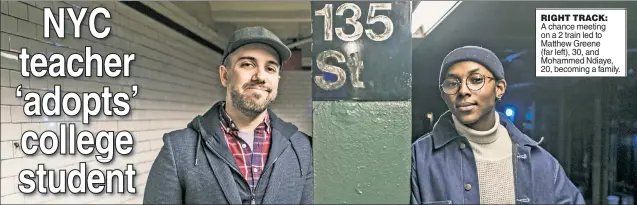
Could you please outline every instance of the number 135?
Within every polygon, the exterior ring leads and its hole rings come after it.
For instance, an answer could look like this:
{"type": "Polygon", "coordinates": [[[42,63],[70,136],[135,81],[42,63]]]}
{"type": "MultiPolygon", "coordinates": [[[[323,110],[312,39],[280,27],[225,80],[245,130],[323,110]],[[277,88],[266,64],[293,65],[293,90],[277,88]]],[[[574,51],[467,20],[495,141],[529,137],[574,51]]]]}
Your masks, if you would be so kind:
{"type": "MultiPolygon", "coordinates": [[[[366,22],[369,26],[378,22],[383,23],[385,28],[383,33],[378,34],[374,33],[372,29],[364,29],[365,33],[371,40],[378,41],[383,41],[389,38],[393,32],[393,24],[390,18],[384,15],[375,15],[376,10],[391,10],[391,3],[370,3],[366,22]]],[[[361,10],[359,6],[353,3],[344,3],[336,9],[336,15],[343,16],[346,10],[353,10],[353,15],[345,20],[347,24],[354,27],[354,32],[350,34],[346,34],[343,28],[335,28],[336,35],[343,41],[356,41],[362,36],[363,30],[363,25],[358,21],[361,16],[361,10]]],[[[324,8],[315,11],[315,16],[324,16],[324,41],[330,41],[333,39],[332,34],[333,24],[332,12],[333,4],[326,4],[324,8]]]]}

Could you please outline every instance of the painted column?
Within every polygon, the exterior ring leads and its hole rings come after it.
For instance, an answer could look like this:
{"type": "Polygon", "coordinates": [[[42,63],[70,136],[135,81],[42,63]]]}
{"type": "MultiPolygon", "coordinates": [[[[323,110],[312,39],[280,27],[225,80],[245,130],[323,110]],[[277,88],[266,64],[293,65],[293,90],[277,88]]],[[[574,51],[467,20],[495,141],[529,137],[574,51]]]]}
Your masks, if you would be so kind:
{"type": "Polygon", "coordinates": [[[408,204],[410,199],[411,141],[411,50],[411,13],[410,2],[364,2],[360,1],[346,2],[333,2],[317,1],[311,3],[312,13],[313,42],[312,49],[313,54],[312,75],[313,89],[313,135],[315,182],[315,203],[320,204],[347,203],[354,204],[384,203],[391,204],[408,204]]]}

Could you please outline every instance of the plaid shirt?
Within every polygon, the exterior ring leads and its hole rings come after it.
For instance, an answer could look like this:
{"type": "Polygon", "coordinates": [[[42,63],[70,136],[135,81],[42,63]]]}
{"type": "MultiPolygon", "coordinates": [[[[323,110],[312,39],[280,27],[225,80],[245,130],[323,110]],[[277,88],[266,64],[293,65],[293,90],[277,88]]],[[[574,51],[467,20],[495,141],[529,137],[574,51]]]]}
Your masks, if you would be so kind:
{"type": "Polygon", "coordinates": [[[236,125],[225,111],[224,106],[222,104],[220,114],[221,128],[229,148],[243,176],[249,184],[250,188],[254,189],[260,177],[267,160],[270,147],[271,135],[271,129],[269,119],[267,112],[263,122],[258,125],[254,131],[253,149],[252,151],[245,141],[240,138],[238,133],[239,131],[236,125]]]}

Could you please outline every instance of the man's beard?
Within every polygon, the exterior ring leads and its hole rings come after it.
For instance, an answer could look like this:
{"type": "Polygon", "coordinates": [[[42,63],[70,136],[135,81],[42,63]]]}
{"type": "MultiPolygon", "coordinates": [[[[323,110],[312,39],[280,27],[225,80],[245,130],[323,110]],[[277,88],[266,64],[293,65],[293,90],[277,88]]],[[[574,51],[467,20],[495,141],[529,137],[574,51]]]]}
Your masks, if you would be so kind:
{"type": "MultiPolygon", "coordinates": [[[[276,95],[271,96],[266,93],[265,100],[261,101],[254,99],[250,99],[248,95],[255,95],[253,94],[249,94],[241,95],[240,93],[232,83],[230,83],[230,93],[233,107],[248,117],[255,117],[262,113],[273,103],[276,98],[276,95]]],[[[245,90],[250,87],[257,86],[263,83],[253,81],[244,85],[243,88],[245,90]]],[[[268,93],[272,92],[271,89],[268,93]]]]}

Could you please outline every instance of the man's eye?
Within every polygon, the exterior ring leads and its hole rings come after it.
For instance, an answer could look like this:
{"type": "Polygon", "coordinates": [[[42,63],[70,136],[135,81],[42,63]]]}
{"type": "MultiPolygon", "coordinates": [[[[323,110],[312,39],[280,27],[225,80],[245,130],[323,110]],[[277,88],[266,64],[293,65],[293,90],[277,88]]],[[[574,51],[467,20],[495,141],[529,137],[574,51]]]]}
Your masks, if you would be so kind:
{"type": "Polygon", "coordinates": [[[242,67],[252,66],[252,64],[250,63],[242,63],[241,66],[242,67]]]}
{"type": "Polygon", "coordinates": [[[482,78],[473,78],[471,79],[472,83],[482,83],[484,79],[482,78]]]}
{"type": "Polygon", "coordinates": [[[447,82],[446,85],[449,86],[458,86],[458,82],[453,81],[451,82],[447,82]]]}

